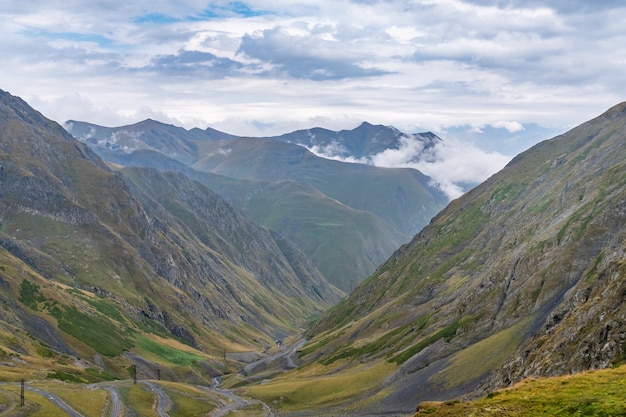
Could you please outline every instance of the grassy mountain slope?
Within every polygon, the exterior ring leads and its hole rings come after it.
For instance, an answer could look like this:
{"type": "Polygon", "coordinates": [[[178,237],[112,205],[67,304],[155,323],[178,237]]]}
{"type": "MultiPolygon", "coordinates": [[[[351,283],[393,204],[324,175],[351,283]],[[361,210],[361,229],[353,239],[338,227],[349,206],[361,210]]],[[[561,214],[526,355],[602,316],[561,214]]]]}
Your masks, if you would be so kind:
{"type": "Polygon", "coordinates": [[[485,397],[469,402],[454,401],[421,403],[415,417],[427,415],[434,417],[470,415],[497,416],[505,417],[520,416],[532,417],[539,416],[617,416],[626,414],[626,405],[623,398],[623,394],[626,377],[626,365],[613,369],[608,369],[552,378],[528,378],[508,389],[491,392],[485,397]]]}
{"type": "Polygon", "coordinates": [[[273,298],[287,305],[294,303],[283,298],[287,296],[296,299],[301,306],[289,306],[294,311],[301,310],[314,310],[330,300],[335,300],[340,293],[331,287],[307,258],[289,242],[248,220],[220,197],[198,182],[190,180],[184,175],[170,172],[164,173],[155,170],[142,168],[126,168],[122,172],[128,177],[143,191],[144,206],[148,207],[161,206],[188,228],[187,233],[196,237],[217,256],[225,257],[239,267],[251,272],[262,286],[274,293],[273,298]]]}
{"type": "MultiPolygon", "coordinates": [[[[220,358],[226,352],[261,350],[273,345],[274,340],[294,332],[311,317],[334,303],[341,293],[327,283],[313,266],[292,244],[247,220],[209,189],[178,174],[163,175],[153,170],[130,170],[127,178],[112,171],[90,149],[16,97],[0,91],[0,278],[2,311],[7,313],[0,317],[0,339],[6,356],[51,355],[62,369],[63,355],[77,355],[89,362],[88,368],[120,375],[124,363],[141,363],[149,373],[149,364],[163,363],[181,372],[190,365],[197,376],[210,371],[212,354],[220,358]],[[180,347],[186,344],[193,354],[183,354],[180,347]],[[173,348],[160,348],[169,344],[180,346],[173,348]]],[[[222,359],[215,366],[225,366],[222,359]]]]}
{"type": "Polygon", "coordinates": [[[311,258],[326,277],[331,277],[334,284],[346,291],[356,286],[368,273],[376,268],[378,260],[384,259],[404,241],[375,215],[367,211],[357,210],[328,197],[310,186],[292,181],[277,181],[260,184],[244,206],[243,211],[256,221],[284,236],[291,241],[298,243],[298,247],[311,258]]]}
{"type": "MultiPolygon", "coordinates": [[[[343,405],[362,406],[353,413],[411,412],[421,400],[442,400],[489,391],[531,376],[561,375],[623,363],[626,328],[625,280],[626,202],[626,103],[621,105],[563,135],[539,144],[515,158],[506,168],[447,207],[408,244],[401,248],[342,303],[324,315],[310,334],[313,340],[300,351],[305,366],[291,377],[298,381],[337,381],[361,370],[363,377],[376,368],[377,382],[359,391],[353,383],[335,392],[338,399],[345,395],[343,405]]],[[[290,398],[275,383],[249,389],[261,395],[283,395],[285,408],[290,398]]]]}
{"type": "MultiPolygon", "coordinates": [[[[271,182],[291,181],[311,187],[311,191],[304,199],[303,188],[291,193],[280,192],[267,194],[265,201],[274,201],[272,212],[267,214],[256,210],[257,206],[248,203],[243,210],[261,223],[282,233],[289,228],[288,236],[313,260],[332,282],[344,290],[349,290],[391,254],[390,247],[396,248],[425,225],[447,199],[442,194],[429,185],[430,179],[416,170],[380,168],[359,164],[351,164],[320,158],[300,146],[269,139],[239,139],[227,143],[193,165],[195,169],[233,178],[271,182]],[[354,215],[345,215],[345,207],[373,214],[368,221],[354,221],[354,215]],[[340,203],[344,207],[338,207],[328,200],[319,200],[322,194],[340,203]],[[354,230],[351,235],[340,234],[348,228],[354,230]],[[320,218],[316,223],[308,221],[312,216],[320,218]],[[268,215],[277,221],[268,221],[268,215]],[[386,227],[387,233],[378,232],[386,227]],[[335,210],[327,211],[332,206],[335,210]]],[[[284,183],[279,186],[263,187],[265,193],[272,189],[280,190],[285,188],[284,183]]]]}
{"type": "Polygon", "coordinates": [[[195,170],[158,152],[146,150],[126,154],[112,153],[106,155],[111,162],[123,166],[148,166],[164,171],[179,172],[192,179],[205,185],[226,199],[252,220],[278,233],[296,244],[313,262],[319,271],[336,286],[345,292],[353,288],[392,252],[408,239],[405,235],[391,229],[380,218],[369,212],[354,209],[328,197],[309,185],[289,180],[283,180],[274,182],[239,179],[195,170]]]}
{"type": "Polygon", "coordinates": [[[267,139],[249,139],[237,139],[222,146],[193,165],[196,169],[236,178],[263,180],[267,181],[292,180],[311,185],[328,196],[356,209],[370,211],[388,223],[389,226],[404,233],[412,235],[425,225],[445,200],[443,194],[434,190],[429,184],[430,178],[413,169],[401,169],[381,168],[360,164],[350,164],[318,157],[300,146],[267,139]]]}

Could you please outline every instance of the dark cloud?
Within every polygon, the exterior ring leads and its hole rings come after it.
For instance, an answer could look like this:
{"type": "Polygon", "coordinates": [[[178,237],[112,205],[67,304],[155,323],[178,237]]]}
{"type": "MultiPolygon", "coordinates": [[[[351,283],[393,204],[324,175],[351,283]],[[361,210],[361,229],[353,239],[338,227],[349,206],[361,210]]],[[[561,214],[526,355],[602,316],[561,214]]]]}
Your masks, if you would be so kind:
{"type": "Polygon", "coordinates": [[[332,41],[306,36],[292,36],[277,28],[266,30],[254,36],[246,35],[242,38],[238,53],[244,54],[249,57],[272,65],[276,73],[282,73],[297,79],[330,80],[376,76],[387,74],[388,72],[373,68],[365,68],[352,61],[349,57],[337,53],[335,48],[339,46],[332,41]]]}
{"type": "Polygon", "coordinates": [[[209,74],[216,78],[227,77],[239,72],[244,66],[240,63],[228,58],[220,57],[208,52],[185,50],[180,50],[176,54],[170,55],[162,55],[152,58],[150,65],[142,68],[142,70],[158,72],[160,74],[173,76],[190,75],[201,73],[209,74]]]}

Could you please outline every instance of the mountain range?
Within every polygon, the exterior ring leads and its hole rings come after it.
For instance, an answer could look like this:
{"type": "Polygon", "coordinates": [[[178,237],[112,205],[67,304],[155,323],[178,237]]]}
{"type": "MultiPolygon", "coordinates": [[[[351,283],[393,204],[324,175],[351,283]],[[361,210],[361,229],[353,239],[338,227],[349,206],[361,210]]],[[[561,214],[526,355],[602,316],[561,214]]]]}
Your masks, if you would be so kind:
{"type": "MultiPolygon", "coordinates": [[[[364,123],[354,130],[335,132],[319,128],[268,138],[242,138],[209,129],[185,129],[149,120],[134,125],[111,128],[75,121],[65,122],[66,129],[89,146],[105,160],[119,165],[152,167],[164,171],[178,171],[208,186],[253,220],[292,241],[309,257],[328,280],[342,290],[349,291],[368,275],[400,245],[409,241],[449,200],[433,183],[432,179],[413,169],[378,168],[370,165],[341,162],[318,157],[304,147],[339,147],[358,157],[376,154],[385,149],[397,149],[400,145],[400,139],[407,136],[394,128],[364,123]]],[[[431,134],[411,135],[412,140],[421,141],[426,149],[440,139],[431,134]]]]}
{"type": "MultiPolygon", "coordinates": [[[[84,137],[79,141],[16,97],[0,91],[0,347],[0,380],[58,380],[86,383],[129,378],[131,368],[147,378],[207,385],[214,377],[238,396],[262,400],[271,413],[295,416],[367,416],[427,414],[438,410],[421,405],[438,400],[443,407],[476,397],[495,398],[503,387],[512,391],[520,381],[604,369],[609,373],[626,363],[626,103],[619,104],[598,117],[518,155],[504,169],[448,205],[386,259],[347,295],[328,281],[286,232],[259,226],[208,185],[213,180],[226,193],[230,184],[251,193],[231,192],[231,201],[262,193],[262,187],[276,188],[274,196],[301,190],[300,199],[315,198],[378,218],[383,230],[393,223],[390,212],[353,208],[331,196],[333,187],[324,188],[324,171],[341,172],[334,161],[323,161],[292,143],[269,138],[216,137],[209,141],[200,130],[187,130],[151,122],[162,144],[171,143],[169,156],[153,145],[125,153],[105,140],[100,148],[84,137]],[[198,136],[197,142],[176,139],[187,132],[198,136]],[[319,170],[307,183],[305,167],[319,170]],[[90,147],[110,156],[107,164],[90,147]],[[282,169],[270,170],[272,160],[282,169]],[[180,160],[171,157],[186,150],[180,160]]],[[[557,415],[575,415],[615,394],[577,397],[557,406],[557,415]]],[[[428,180],[412,170],[370,170],[355,164],[355,170],[371,184],[387,172],[396,180],[428,180]]],[[[279,202],[266,196],[254,204],[266,210],[279,202]]],[[[179,391],[170,398],[181,407],[186,403],[179,391]]],[[[501,413],[505,408],[483,408],[483,413],[501,413]]],[[[563,394],[570,382],[559,378],[563,394]]],[[[375,200],[359,202],[375,208],[375,200]]],[[[13,396],[2,386],[0,393],[13,396]]]]}

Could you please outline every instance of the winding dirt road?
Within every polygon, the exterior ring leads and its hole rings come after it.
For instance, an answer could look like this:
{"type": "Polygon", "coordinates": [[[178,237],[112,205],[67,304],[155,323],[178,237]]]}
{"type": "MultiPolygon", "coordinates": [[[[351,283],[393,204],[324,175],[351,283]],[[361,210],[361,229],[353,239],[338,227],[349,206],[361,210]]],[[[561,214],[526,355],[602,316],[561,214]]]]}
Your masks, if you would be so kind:
{"type": "MultiPolygon", "coordinates": [[[[224,404],[214,409],[210,416],[215,417],[224,417],[233,411],[240,410],[254,404],[259,404],[263,408],[265,417],[276,417],[270,407],[262,401],[257,399],[246,399],[235,394],[233,390],[220,388],[220,378],[213,378],[213,386],[197,386],[208,392],[216,394],[225,399],[224,404]]],[[[284,359],[288,368],[296,368],[293,358],[294,353],[305,344],[305,340],[301,340],[289,347],[284,346],[280,351],[248,365],[243,368],[243,372],[253,372],[256,367],[262,365],[268,365],[273,361],[284,359]]],[[[109,393],[107,406],[109,417],[125,417],[125,409],[116,384],[111,382],[91,384],[86,387],[90,389],[103,388],[109,393]]],[[[169,417],[168,413],[172,406],[172,402],[165,392],[155,381],[140,381],[154,393],[155,400],[154,409],[159,417],[169,417]]],[[[85,417],[75,410],[57,396],[45,390],[26,385],[25,390],[37,393],[47,399],[71,417],[85,417]]],[[[0,385],[11,385],[20,387],[18,383],[0,383],[0,385]]],[[[6,409],[0,416],[6,416],[6,409]]]]}
{"type": "MultiPolygon", "coordinates": [[[[47,391],[43,390],[27,385],[24,386],[25,390],[37,393],[47,399],[55,405],[60,408],[64,411],[71,417],[84,417],[84,416],[72,408],[59,397],[47,391]]],[[[0,383],[0,385],[11,385],[19,387],[21,385],[18,383],[0,383]]]]}
{"type": "Polygon", "coordinates": [[[262,401],[257,399],[247,400],[234,394],[233,390],[219,388],[220,381],[219,378],[214,378],[214,387],[202,387],[206,390],[214,392],[231,400],[227,404],[212,411],[210,415],[212,417],[222,417],[228,415],[231,411],[240,410],[252,404],[259,404],[264,408],[264,417],[275,417],[275,416],[270,407],[262,401]]]}
{"type": "Polygon", "coordinates": [[[158,385],[153,382],[147,381],[142,381],[142,383],[149,387],[155,395],[156,404],[154,408],[155,408],[157,413],[159,417],[169,417],[168,411],[170,407],[171,403],[170,399],[167,395],[158,385]]]}
{"type": "Polygon", "coordinates": [[[117,388],[111,385],[102,385],[103,388],[108,391],[109,395],[109,399],[111,403],[110,417],[123,417],[122,406],[117,388]]]}

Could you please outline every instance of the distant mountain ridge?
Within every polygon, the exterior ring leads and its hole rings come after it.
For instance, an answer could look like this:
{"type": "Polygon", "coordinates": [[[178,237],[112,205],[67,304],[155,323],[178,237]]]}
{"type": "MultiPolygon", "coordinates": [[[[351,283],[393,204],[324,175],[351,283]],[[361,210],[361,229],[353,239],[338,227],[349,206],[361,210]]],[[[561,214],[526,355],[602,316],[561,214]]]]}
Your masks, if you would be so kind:
{"type": "Polygon", "coordinates": [[[349,130],[333,131],[322,128],[316,128],[301,130],[270,138],[304,146],[308,148],[315,148],[333,156],[363,160],[390,149],[399,149],[401,145],[401,138],[407,138],[424,143],[423,147],[427,149],[442,139],[430,132],[411,134],[406,134],[391,126],[373,125],[364,121],[359,127],[349,130]]]}
{"type": "MultiPolygon", "coordinates": [[[[201,129],[197,128],[187,129],[162,123],[152,119],[147,119],[135,124],[118,127],[106,127],[82,121],[69,120],[64,123],[64,127],[77,138],[93,147],[130,153],[134,151],[145,149],[158,150],[186,164],[194,163],[201,157],[202,148],[196,144],[201,142],[228,141],[244,137],[228,134],[211,128],[201,129]]],[[[319,127],[300,130],[276,136],[261,137],[257,139],[270,139],[300,145],[309,148],[316,147],[333,151],[336,156],[351,157],[358,159],[367,158],[389,149],[399,149],[401,138],[409,138],[423,142],[426,149],[442,139],[430,132],[411,134],[404,133],[391,126],[373,125],[365,121],[356,128],[349,130],[334,131],[319,127]]]]}
{"type": "MultiPolygon", "coordinates": [[[[355,148],[361,156],[365,150],[377,152],[390,146],[398,146],[402,133],[393,128],[364,124],[351,131],[334,132],[314,128],[315,136],[304,131],[272,138],[240,138],[213,130],[185,129],[149,120],[134,125],[115,128],[106,128],[83,122],[66,121],[66,129],[87,144],[105,160],[124,166],[142,166],[181,172],[213,189],[252,219],[292,240],[315,264],[332,283],[347,292],[369,274],[400,245],[406,242],[430,220],[448,201],[445,195],[431,183],[431,179],[413,169],[392,169],[328,160],[314,155],[302,145],[322,144],[343,138],[345,146],[355,148]],[[306,137],[309,142],[301,145],[293,144],[306,137]]],[[[414,139],[430,143],[439,139],[425,134],[414,139]]]]}
{"type": "Polygon", "coordinates": [[[210,128],[203,130],[196,128],[190,130],[166,124],[151,119],[147,119],[136,124],[114,128],[100,126],[88,123],[69,120],[63,124],[66,130],[76,137],[96,150],[127,153],[143,150],[159,151],[185,164],[191,164],[197,161],[202,151],[202,144],[208,142],[234,139],[236,137],[210,128]]]}

